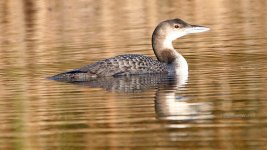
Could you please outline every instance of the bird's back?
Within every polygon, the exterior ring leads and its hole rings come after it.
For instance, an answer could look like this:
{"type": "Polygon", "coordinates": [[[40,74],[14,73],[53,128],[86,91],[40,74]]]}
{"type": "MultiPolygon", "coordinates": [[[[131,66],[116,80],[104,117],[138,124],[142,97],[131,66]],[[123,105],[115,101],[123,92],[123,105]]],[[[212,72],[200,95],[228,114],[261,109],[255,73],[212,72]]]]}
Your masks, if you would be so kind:
{"type": "Polygon", "coordinates": [[[131,75],[140,74],[149,74],[164,73],[168,73],[168,69],[167,64],[163,63],[160,62],[149,57],[143,55],[133,54],[128,54],[126,55],[121,55],[100,61],[97,62],[93,64],[87,65],[78,69],[77,69],[59,74],[52,77],[51,78],[51,79],[68,81],[85,81],[90,80],[93,78],[109,76],[131,75]]]}

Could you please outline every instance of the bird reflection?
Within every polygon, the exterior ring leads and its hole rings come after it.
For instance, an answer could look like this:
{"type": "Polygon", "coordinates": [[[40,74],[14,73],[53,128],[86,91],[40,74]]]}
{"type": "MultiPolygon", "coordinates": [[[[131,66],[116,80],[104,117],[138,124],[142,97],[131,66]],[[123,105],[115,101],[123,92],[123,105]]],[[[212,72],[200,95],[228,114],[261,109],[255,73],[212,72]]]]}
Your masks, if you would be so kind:
{"type": "Polygon", "coordinates": [[[212,108],[210,103],[204,102],[190,102],[188,97],[178,96],[176,94],[176,90],[170,88],[168,89],[161,89],[161,88],[157,90],[155,98],[155,110],[157,115],[157,119],[161,120],[178,121],[193,121],[213,118],[211,111],[212,108]]]}
{"type": "Polygon", "coordinates": [[[189,97],[179,96],[177,93],[181,88],[186,86],[187,82],[188,76],[169,76],[165,74],[155,74],[153,75],[138,75],[113,77],[99,78],[84,82],[69,82],[71,83],[94,88],[101,88],[111,92],[130,93],[134,93],[143,92],[149,89],[155,89],[155,110],[157,119],[161,120],[178,121],[189,121],[201,119],[207,119],[212,118],[211,109],[212,109],[210,104],[205,102],[190,102],[189,97]]]}
{"type": "MultiPolygon", "coordinates": [[[[161,87],[172,87],[172,89],[177,90],[176,88],[180,87],[186,84],[187,80],[187,77],[170,76],[166,74],[149,74],[147,75],[138,75],[124,76],[110,77],[98,78],[92,79],[88,81],[78,82],[67,82],[70,83],[85,86],[87,86],[93,88],[101,88],[111,92],[126,93],[134,93],[143,92],[149,89],[157,89],[161,87]]],[[[65,81],[60,81],[63,82],[65,81]]]]}

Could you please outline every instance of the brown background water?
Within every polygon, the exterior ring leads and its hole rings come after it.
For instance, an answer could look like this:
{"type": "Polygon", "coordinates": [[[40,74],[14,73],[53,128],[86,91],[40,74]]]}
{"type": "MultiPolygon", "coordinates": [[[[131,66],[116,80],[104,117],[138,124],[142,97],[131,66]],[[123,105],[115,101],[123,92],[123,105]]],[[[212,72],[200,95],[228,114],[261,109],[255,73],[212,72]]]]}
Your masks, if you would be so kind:
{"type": "Polygon", "coordinates": [[[90,149],[95,148],[124,149],[144,149],[148,148],[157,149],[176,148],[191,149],[267,149],[267,31],[267,2],[263,0],[186,0],[182,1],[172,0],[159,1],[155,0],[118,0],[114,1],[106,0],[59,0],[55,1],[45,0],[0,0],[0,7],[0,149],[90,149]],[[123,79],[109,79],[101,82],[102,86],[97,83],[93,86],[72,84],[50,81],[45,78],[57,73],[82,66],[102,59],[122,54],[135,53],[155,57],[151,49],[151,35],[155,26],[162,20],[177,17],[181,18],[190,23],[208,26],[212,30],[205,33],[186,36],[176,41],[174,45],[188,60],[190,74],[186,85],[180,86],[169,80],[161,81],[159,85],[151,82],[162,80],[162,77],[144,77],[136,79],[123,79]],[[104,83],[109,83],[109,87],[105,87],[104,83]]]}

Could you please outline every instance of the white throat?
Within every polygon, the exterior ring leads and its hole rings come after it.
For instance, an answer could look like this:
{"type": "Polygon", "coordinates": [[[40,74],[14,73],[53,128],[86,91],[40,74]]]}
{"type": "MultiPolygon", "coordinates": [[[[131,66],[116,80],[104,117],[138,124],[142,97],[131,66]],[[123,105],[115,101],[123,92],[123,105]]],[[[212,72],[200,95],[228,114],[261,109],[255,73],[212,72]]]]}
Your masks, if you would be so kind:
{"type": "Polygon", "coordinates": [[[176,58],[174,62],[173,63],[168,65],[169,74],[184,75],[188,75],[188,64],[186,60],[181,54],[174,50],[175,52],[176,58]]]}
{"type": "Polygon", "coordinates": [[[178,52],[174,49],[172,42],[179,37],[183,36],[184,35],[180,34],[174,33],[176,34],[170,34],[163,42],[163,49],[167,49],[171,50],[173,54],[174,54],[176,59],[175,60],[172,64],[169,64],[169,68],[170,74],[186,74],[187,76],[188,72],[188,64],[185,58],[178,52]]]}
{"type": "Polygon", "coordinates": [[[186,32],[180,32],[176,31],[178,32],[172,32],[165,37],[163,44],[164,44],[164,48],[170,49],[174,49],[172,44],[172,40],[173,41],[187,34],[186,32]]]}

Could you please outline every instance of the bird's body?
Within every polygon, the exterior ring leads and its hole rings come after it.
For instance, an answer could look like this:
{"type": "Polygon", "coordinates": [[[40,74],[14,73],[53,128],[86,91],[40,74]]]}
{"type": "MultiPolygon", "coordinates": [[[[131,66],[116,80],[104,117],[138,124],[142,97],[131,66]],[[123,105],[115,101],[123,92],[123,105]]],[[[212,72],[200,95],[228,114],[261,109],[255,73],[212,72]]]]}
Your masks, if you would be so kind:
{"type": "Polygon", "coordinates": [[[140,74],[152,74],[161,73],[165,74],[168,73],[168,65],[164,63],[162,63],[149,57],[143,55],[133,54],[127,54],[125,55],[121,55],[103,60],[95,63],[84,66],[83,67],[59,74],[53,77],[56,80],[77,81],[86,81],[91,79],[92,78],[104,77],[111,76],[135,75],[140,74]]]}
{"type": "Polygon", "coordinates": [[[188,24],[180,19],[173,19],[164,21],[159,24],[154,31],[152,37],[152,46],[155,54],[158,60],[153,59],[144,55],[132,54],[121,55],[103,60],[83,67],[66,72],[61,73],[57,75],[51,77],[51,79],[57,80],[72,81],[86,81],[95,78],[111,76],[136,75],[143,74],[168,74],[172,75],[177,74],[188,74],[188,65],[184,57],[174,49],[172,45],[172,41],[178,38],[187,34],[192,33],[203,32],[209,30],[208,28],[201,26],[192,25],[188,24]]]}

